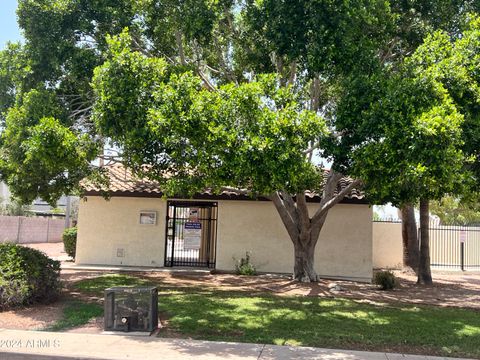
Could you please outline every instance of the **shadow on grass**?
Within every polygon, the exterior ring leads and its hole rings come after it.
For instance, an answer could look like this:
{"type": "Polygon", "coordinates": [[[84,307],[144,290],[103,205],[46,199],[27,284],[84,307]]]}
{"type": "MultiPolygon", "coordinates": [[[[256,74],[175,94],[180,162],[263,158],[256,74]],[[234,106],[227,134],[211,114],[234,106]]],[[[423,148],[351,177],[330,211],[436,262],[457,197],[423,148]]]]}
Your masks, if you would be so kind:
{"type": "MultiPolygon", "coordinates": [[[[167,336],[171,334],[197,339],[283,345],[295,345],[438,355],[480,357],[480,312],[472,310],[423,306],[360,303],[353,300],[294,296],[279,296],[241,291],[221,291],[210,288],[168,285],[156,282],[151,279],[125,275],[108,275],[94,279],[87,279],[74,284],[77,290],[102,296],[105,288],[116,286],[139,286],[154,285],[159,288],[159,311],[167,315],[166,328],[160,331],[159,336],[167,336]]],[[[205,352],[210,351],[206,344],[205,352]]]]}
{"type": "Polygon", "coordinates": [[[212,294],[176,291],[163,293],[159,300],[159,308],[169,314],[168,327],[176,332],[195,339],[231,341],[285,345],[292,345],[384,351],[473,357],[480,358],[480,313],[469,310],[420,306],[401,306],[361,304],[351,300],[339,299],[332,300],[315,298],[256,295],[249,296],[242,293],[210,292],[212,294]]]}

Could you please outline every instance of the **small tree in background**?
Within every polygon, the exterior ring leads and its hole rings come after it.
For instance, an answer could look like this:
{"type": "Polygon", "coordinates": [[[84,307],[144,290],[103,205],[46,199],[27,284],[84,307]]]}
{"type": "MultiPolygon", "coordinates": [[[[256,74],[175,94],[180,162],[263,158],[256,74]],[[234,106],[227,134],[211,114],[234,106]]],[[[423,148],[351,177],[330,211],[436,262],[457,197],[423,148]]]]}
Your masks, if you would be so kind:
{"type": "Polygon", "coordinates": [[[8,202],[4,203],[0,200],[0,215],[15,216],[30,216],[33,214],[29,211],[31,207],[28,205],[24,205],[21,201],[14,199],[12,199],[8,202]]]}
{"type": "Polygon", "coordinates": [[[480,205],[477,200],[451,196],[450,194],[441,199],[432,202],[430,210],[433,214],[439,216],[441,225],[480,225],[480,205]]]}

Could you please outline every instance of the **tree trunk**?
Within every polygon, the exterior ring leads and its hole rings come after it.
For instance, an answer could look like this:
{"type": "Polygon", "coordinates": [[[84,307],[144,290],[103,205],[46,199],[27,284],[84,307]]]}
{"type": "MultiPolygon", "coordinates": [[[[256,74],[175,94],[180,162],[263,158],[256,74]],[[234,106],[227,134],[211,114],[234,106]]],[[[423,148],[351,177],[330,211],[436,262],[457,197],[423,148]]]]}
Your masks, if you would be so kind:
{"type": "Polygon", "coordinates": [[[418,271],[418,277],[417,284],[431,285],[432,281],[430,265],[429,240],[429,199],[420,199],[420,244],[420,255],[418,271]]]}
{"type": "Polygon", "coordinates": [[[360,180],[354,180],[337,194],[335,192],[337,188],[338,182],[342,177],[342,175],[332,170],[329,175],[322,193],[322,198],[318,207],[314,215],[310,217],[305,195],[304,191],[296,194],[294,199],[288,192],[282,191],[276,191],[269,197],[273,202],[294,246],[294,271],[293,278],[301,282],[315,282],[319,280],[314,267],[314,258],[315,248],[321,231],[326,220],[329,209],[339,202],[356,186],[360,184],[360,180]]]}
{"type": "Polygon", "coordinates": [[[401,207],[402,227],[403,251],[403,265],[406,267],[411,267],[418,274],[419,258],[419,246],[418,239],[417,226],[415,218],[414,207],[410,204],[406,204],[401,207]]]}
{"type": "Polygon", "coordinates": [[[294,269],[293,278],[298,281],[303,282],[318,282],[318,276],[314,268],[314,260],[315,246],[317,242],[315,238],[314,240],[311,235],[307,234],[306,236],[301,236],[293,240],[294,246],[294,269]]]}

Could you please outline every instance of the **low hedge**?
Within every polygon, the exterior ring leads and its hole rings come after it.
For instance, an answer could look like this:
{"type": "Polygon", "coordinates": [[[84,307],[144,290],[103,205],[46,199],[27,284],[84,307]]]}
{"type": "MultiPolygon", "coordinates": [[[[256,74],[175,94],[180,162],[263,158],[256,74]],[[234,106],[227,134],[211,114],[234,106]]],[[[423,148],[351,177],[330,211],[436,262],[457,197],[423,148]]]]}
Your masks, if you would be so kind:
{"type": "Polygon", "coordinates": [[[64,249],[67,254],[74,259],[75,259],[76,251],[77,231],[77,227],[71,227],[73,228],[68,228],[64,230],[63,237],[64,249]]]}
{"type": "Polygon", "coordinates": [[[0,310],[11,307],[36,303],[47,303],[57,299],[61,289],[60,274],[60,263],[50,258],[38,250],[10,243],[0,244],[0,310]]]}

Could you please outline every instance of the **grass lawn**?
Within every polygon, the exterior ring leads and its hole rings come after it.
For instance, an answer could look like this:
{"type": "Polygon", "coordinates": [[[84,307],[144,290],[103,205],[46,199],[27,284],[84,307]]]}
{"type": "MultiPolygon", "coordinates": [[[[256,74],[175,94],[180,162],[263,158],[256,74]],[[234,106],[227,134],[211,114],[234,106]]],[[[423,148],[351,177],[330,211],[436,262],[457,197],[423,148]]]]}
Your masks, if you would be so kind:
{"type": "Polygon", "coordinates": [[[60,331],[71,328],[86,324],[91,320],[103,315],[103,307],[97,304],[88,303],[84,303],[79,301],[72,301],[67,303],[63,310],[63,317],[52,325],[44,329],[46,331],[60,331]]]}
{"type": "MultiPolygon", "coordinates": [[[[368,304],[346,299],[333,299],[314,297],[292,297],[264,294],[215,290],[187,287],[175,287],[152,283],[159,287],[159,311],[163,313],[168,320],[168,326],[160,332],[160,336],[181,336],[199,339],[261,343],[386,351],[480,358],[480,311],[429,306],[381,305],[368,304]]],[[[112,286],[153,284],[147,280],[125,275],[108,275],[93,279],[83,280],[75,284],[76,290],[90,294],[102,295],[105,288],[112,286]]]]}

